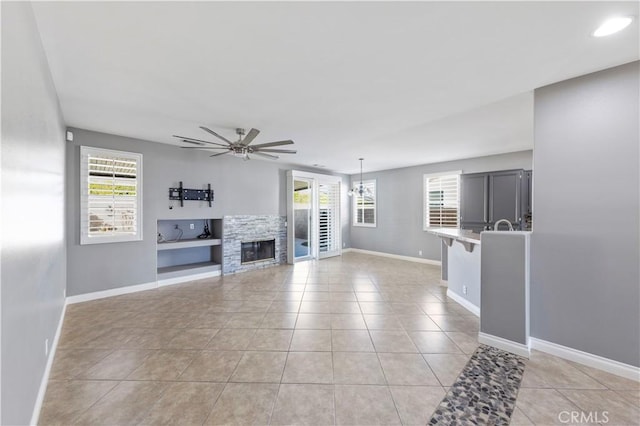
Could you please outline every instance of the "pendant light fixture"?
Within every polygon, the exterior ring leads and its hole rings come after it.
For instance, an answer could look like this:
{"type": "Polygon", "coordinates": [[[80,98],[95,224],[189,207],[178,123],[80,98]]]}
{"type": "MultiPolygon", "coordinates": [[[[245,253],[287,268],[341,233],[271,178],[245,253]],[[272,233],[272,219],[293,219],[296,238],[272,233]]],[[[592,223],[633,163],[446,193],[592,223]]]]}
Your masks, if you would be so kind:
{"type": "Polygon", "coordinates": [[[362,179],[363,174],[362,163],[364,159],[365,158],[359,158],[360,164],[360,181],[359,185],[355,186],[348,192],[348,196],[352,196],[357,195],[361,197],[364,196],[370,196],[372,195],[371,190],[363,185],[363,177],[362,179]]]}

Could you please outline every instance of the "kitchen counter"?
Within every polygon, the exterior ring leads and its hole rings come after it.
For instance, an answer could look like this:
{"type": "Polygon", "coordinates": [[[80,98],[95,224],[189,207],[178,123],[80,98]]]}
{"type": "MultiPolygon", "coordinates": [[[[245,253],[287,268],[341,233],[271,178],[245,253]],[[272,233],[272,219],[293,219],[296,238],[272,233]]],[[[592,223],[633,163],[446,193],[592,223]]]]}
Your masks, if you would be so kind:
{"type": "Polygon", "coordinates": [[[449,228],[433,228],[426,231],[440,238],[444,243],[443,260],[446,259],[447,275],[447,296],[451,298],[476,315],[480,315],[480,283],[481,241],[481,235],[468,230],[449,228]]]}
{"type": "Polygon", "coordinates": [[[479,341],[525,357],[529,357],[529,312],[528,308],[529,292],[529,242],[531,232],[521,231],[484,231],[480,234],[467,230],[448,228],[434,228],[427,231],[443,240],[443,260],[447,269],[447,296],[478,316],[482,315],[480,326],[479,341]]]}
{"type": "Polygon", "coordinates": [[[472,252],[475,245],[481,245],[481,238],[480,234],[472,232],[473,231],[451,228],[433,228],[426,231],[439,237],[440,237],[450,248],[454,240],[460,242],[468,252],[472,252]]]}

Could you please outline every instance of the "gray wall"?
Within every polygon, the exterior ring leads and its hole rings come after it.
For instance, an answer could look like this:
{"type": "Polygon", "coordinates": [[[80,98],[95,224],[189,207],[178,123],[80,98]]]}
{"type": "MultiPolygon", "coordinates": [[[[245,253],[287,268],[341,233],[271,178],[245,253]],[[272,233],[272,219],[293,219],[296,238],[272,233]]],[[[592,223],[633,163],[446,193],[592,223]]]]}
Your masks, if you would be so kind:
{"type": "Polygon", "coordinates": [[[639,200],[640,181],[639,168],[639,62],[618,67],[548,86],[535,91],[534,208],[534,232],[532,236],[532,270],[531,285],[532,307],[531,336],[636,366],[640,365],[639,260],[639,200]]]}
{"type": "MultiPolygon", "coordinates": [[[[440,239],[423,231],[423,175],[433,173],[458,170],[468,173],[519,168],[530,169],[532,165],[532,151],[524,151],[514,153],[447,162],[363,174],[363,179],[376,179],[377,187],[377,228],[351,227],[351,247],[400,255],[437,260],[441,258],[440,239]],[[422,257],[417,253],[422,250],[422,257]]],[[[359,175],[351,175],[352,185],[359,182],[359,175]]]]}
{"type": "Polygon", "coordinates": [[[530,233],[524,232],[485,231],[481,235],[482,256],[481,261],[481,287],[480,306],[481,312],[480,331],[489,335],[503,338],[527,346],[530,331],[529,324],[530,258],[530,233]]]}
{"type": "Polygon", "coordinates": [[[1,190],[2,194],[1,305],[1,356],[2,386],[1,399],[2,411],[0,423],[8,425],[29,424],[47,361],[45,354],[45,339],[49,339],[50,348],[63,310],[65,282],[64,185],[64,127],[57,97],[30,4],[2,2],[2,76],[1,80],[2,102],[1,190]]]}
{"type": "MultiPolygon", "coordinates": [[[[74,141],[67,144],[67,197],[69,201],[67,218],[68,256],[68,296],[121,287],[156,282],[156,224],[158,219],[220,218],[226,215],[277,215],[286,216],[286,171],[298,167],[279,161],[242,160],[231,156],[211,158],[207,152],[196,150],[186,150],[173,146],[74,128],[74,141]],[[87,245],[79,245],[80,185],[79,181],[80,145],[143,153],[143,241],[87,245]],[[180,207],[178,202],[168,201],[168,188],[177,186],[180,180],[186,188],[202,188],[210,182],[216,198],[211,209],[205,202],[185,202],[184,207],[180,207]]],[[[342,239],[349,246],[348,212],[344,212],[342,239]]],[[[342,176],[343,182],[346,187],[348,176],[342,176]]]]}
{"type": "Polygon", "coordinates": [[[447,247],[448,273],[448,289],[480,309],[481,259],[483,251],[481,245],[475,245],[473,252],[468,252],[460,242],[454,241],[451,247],[447,247]],[[463,286],[467,286],[467,294],[464,294],[463,286]]]}

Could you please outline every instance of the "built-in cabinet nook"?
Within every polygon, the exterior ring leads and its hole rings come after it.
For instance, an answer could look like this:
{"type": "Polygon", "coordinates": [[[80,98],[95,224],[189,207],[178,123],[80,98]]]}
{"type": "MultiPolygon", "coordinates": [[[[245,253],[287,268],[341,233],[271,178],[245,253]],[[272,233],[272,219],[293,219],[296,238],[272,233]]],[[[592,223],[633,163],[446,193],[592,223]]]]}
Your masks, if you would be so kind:
{"type": "Polygon", "coordinates": [[[222,270],[223,255],[222,250],[222,219],[202,218],[198,219],[175,219],[157,220],[157,277],[159,285],[166,285],[211,276],[220,275],[222,270]]]}

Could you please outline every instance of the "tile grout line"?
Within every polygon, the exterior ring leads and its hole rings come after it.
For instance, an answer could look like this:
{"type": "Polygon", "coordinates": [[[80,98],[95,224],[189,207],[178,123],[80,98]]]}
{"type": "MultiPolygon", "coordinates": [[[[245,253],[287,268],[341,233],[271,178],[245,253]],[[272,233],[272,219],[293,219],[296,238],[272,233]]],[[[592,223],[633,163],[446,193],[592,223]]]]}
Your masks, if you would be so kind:
{"type": "Polygon", "coordinates": [[[219,393],[218,395],[213,402],[209,411],[209,412],[202,422],[202,425],[206,424],[207,421],[210,417],[218,401],[219,400],[226,389],[229,382],[225,382],[222,389],[219,393]]]}
{"type": "MultiPolygon", "coordinates": [[[[374,351],[384,378],[386,388],[391,397],[397,417],[402,425],[402,420],[397,404],[389,387],[389,381],[386,374],[381,362],[378,351],[371,335],[371,330],[367,327],[367,332],[372,345],[374,347],[374,351]]],[[[362,312],[362,308],[359,304],[361,310],[362,312]]]]}
{"type": "MultiPolygon", "coordinates": [[[[96,401],[84,410],[83,410],[75,415],[72,419],[72,423],[74,423],[75,424],[78,419],[87,412],[109,394],[123,382],[118,380],[116,384],[103,395],[99,397],[96,401]]],[[[114,382],[116,381],[115,379],[114,382]]],[[[44,407],[44,402],[43,405],[44,407]]]]}
{"type": "MultiPolygon", "coordinates": [[[[315,288],[312,290],[328,290],[329,296],[329,300],[326,301],[328,306],[334,303],[334,302],[338,304],[346,302],[353,302],[358,304],[358,308],[360,313],[358,315],[364,319],[364,315],[361,304],[362,300],[359,299],[355,291],[348,291],[348,293],[353,293],[355,297],[355,300],[350,299],[342,300],[344,298],[340,296],[340,300],[333,300],[330,294],[342,292],[341,291],[346,289],[346,287],[338,287],[332,291],[331,284],[331,279],[329,279],[326,284],[321,282],[315,283],[320,288],[315,288]]],[[[269,310],[276,301],[273,299],[264,300],[256,297],[255,301],[270,301],[270,305],[262,310],[256,310],[256,308],[250,307],[251,303],[248,303],[244,303],[250,308],[242,308],[238,309],[239,307],[235,309],[231,308],[220,312],[227,312],[232,315],[236,313],[263,313],[260,323],[257,328],[252,328],[254,333],[252,337],[255,338],[255,334],[259,331],[266,320],[264,316],[269,314],[269,310]]],[[[287,357],[289,352],[290,352],[293,335],[298,328],[299,319],[300,311],[303,301],[302,299],[298,301],[298,309],[296,318],[293,326],[291,339],[289,342],[287,353],[287,357]]],[[[258,292],[257,287],[253,285],[250,287],[246,296],[236,296],[239,300],[236,301],[242,302],[244,297],[244,301],[247,302],[246,297],[250,297],[251,297],[251,292],[258,292]]],[[[400,300],[395,303],[410,303],[404,299],[384,298],[381,303],[389,304],[394,303],[393,300],[400,300]]],[[[239,292],[242,284],[241,282],[229,283],[234,286],[230,290],[234,292],[239,292]]],[[[332,354],[331,360],[331,364],[332,376],[333,374],[334,367],[334,363],[333,354],[335,353],[332,342],[331,352],[332,354]]],[[[212,349],[207,347],[217,334],[213,336],[208,340],[210,341],[204,346],[206,347],[198,349],[201,351],[212,349]]],[[[183,375],[185,370],[189,368],[189,366],[193,364],[194,359],[190,359],[189,365],[185,366],[184,370],[179,374],[178,379],[183,375]]],[[[335,312],[332,312],[334,308],[330,308],[329,316],[340,315],[349,315],[347,314],[338,314],[339,310],[335,312]]],[[[373,340],[371,336],[371,332],[369,328],[365,323],[366,330],[370,340],[373,345],[373,340]]],[[[333,391],[334,417],[335,422],[335,383],[334,382],[333,391]]],[[[272,286],[269,288],[273,287],[273,291],[287,290],[287,288],[277,287],[272,286]]],[[[280,383],[281,385],[288,358],[286,358],[285,362],[285,366],[281,375],[280,383]]],[[[385,378],[385,385],[380,385],[388,388],[389,387],[384,370],[381,369],[385,378]]],[[[311,289],[305,286],[303,293],[303,298],[305,293],[312,293],[311,289]]],[[[379,351],[378,353],[374,346],[374,352],[377,354],[376,357],[380,365],[379,351]]],[[[382,294],[379,288],[376,285],[376,291],[372,293],[382,294]]],[[[397,413],[398,409],[392,394],[391,396],[397,413]]],[[[321,271],[322,274],[331,273],[329,269],[325,271],[321,271]]],[[[235,365],[234,370],[231,374],[232,376],[237,369],[238,364],[235,365]]],[[[222,329],[226,329],[225,325],[222,325],[218,332],[222,330],[222,329]]],[[[329,329],[331,332],[332,337],[334,328],[332,327],[329,329]]],[[[228,378],[225,384],[225,389],[229,383],[228,378]]],[[[243,348],[245,353],[249,351],[249,349],[243,348]]],[[[191,298],[193,296],[185,296],[185,299],[191,298]]],[[[230,298],[229,301],[235,301],[235,298],[230,298]]],[[[413,286],[414,284],[407,283],[408,286],[413,286]]],[[[248,302],[254,301],[254,299],[250,298],[248,302]]],[[[354,330],[350,328],[347,328],[343,330],[354,330]]],[[[352,284],[350,288],[355,290],[352,284]]],[[[395,311],[392,313],[388,313],[391,314],[396,315],[395,311]]],[[[277,396],[274,402],[274,405],[277,400],[277,396]]],[[[372,315],[380,313],[374,312],[372,315]]],[[[188,328],[190,327],[183,327],[180,329],[188,328]]],[[[407,333],[406,328],[403,332],[407,333]]],[[[224,390],[217,396],[219,397],[224,390]]],[[[263,291],[272,291],[267,289],[263,291]]],[[[335,382],[335,376],[332,381],[335,382]]],[[[342,279],[337,280],[342,282],[342,279]]],[[[169,295],[174,296],[174,293],[169,295]]],[[[124,381],[128,381],[126,378],[124,381]]],[[[369,278],[370,282],[372,280],[369,278]]],[[[365,291],[364,293],[369,293],[365,291]]],[[[214,313],[218,311],[213,311],[214,313]]],[[[183,381],[177,380],[179,382],[183,381]]],[[[413,339],[410,340],[413,342],[413,339]]],[[[273,412],[273,406],[272,409],[273,412]]]]}
{"type": "MultiPolygon", "coordinates": [[[[277,391],[273,401],[268,419],[268,424],[270,425],[272,421],[275,408],[280,394],[280,390],[282,386],[282,382],[287,365],[291,346],[295,332],[295,326],[297,323],[299,312],[301,307],[302,301],[300,301],[298,307],[296,319],[294,326],[294,330],[292,333],[291,338],[288,345],[287,354],[285,358],[285,362],[283,366],[277,391]]],[[[303,298],[305,291],[303,289],[303,298]]],[[[305,288],[306,290],[306,283],[305,288]]]]}

